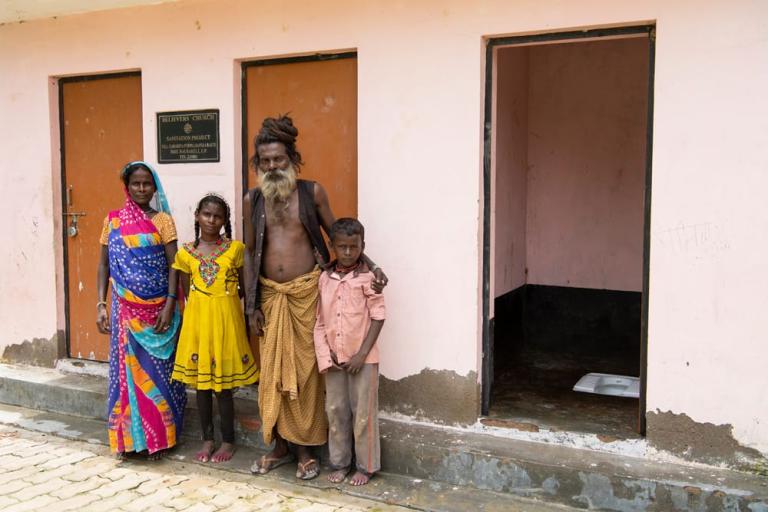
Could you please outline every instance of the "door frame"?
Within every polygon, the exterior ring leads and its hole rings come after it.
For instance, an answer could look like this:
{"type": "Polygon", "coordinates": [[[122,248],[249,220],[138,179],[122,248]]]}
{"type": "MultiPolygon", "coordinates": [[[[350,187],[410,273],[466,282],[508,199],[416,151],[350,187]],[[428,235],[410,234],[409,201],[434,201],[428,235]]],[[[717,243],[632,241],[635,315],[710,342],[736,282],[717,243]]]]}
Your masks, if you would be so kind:
{"type": "Polygon", "coordinates": [[[640,351],[640,391],[638,417],[638,432],[645,436],[646,426],[645,412],[646,408],[649,284],[652,159],[656,29],[654,23],[621,27],[547,33],[486,39],[485,60],[483,157],[482,246],[482,309],[481,415],[487,415],[489,410],[493,373],[493,343],[490,318],[491,231],[491,205],[492,183],[491,150],[493,126],[492,122],[494,90],[494,48],[552,42],[627,36],[645,34],[649,41],[648,98],[646,137],[646,154],[644,194],[643,263],[641,308],[640,351]]]}
{"type": "Polygon", "coordinates": [[[61,195],[60,200],[61,208],[58,214],[62,220],[61,227],[61,240],[63,263],[64,330],[66,357],[72,358],[71,347],[70,309],[69,284],[68,236],[67,232],[68,220],[64,215],[67,207],[65,126],[64,111],[64,84],[135,76],[141,77],[141,71],[131,71],[102,74],[60,77],[57,84],[58,102],[59,141],[60,151],[60,171],[61,195]]]}
{"type": "Polygon", "coordinates": [[[241,150],[242,166],[242,186],[243,196],[248,190],[248,176],[250,169],[248,158],[248,151],[252,141],[248,141],[247,106],[247,71],[249,67],[256,67],[283,64],[326,61],[350,58],[357,58],[357,51],[338,51],[340,52],[322,53],[317,53],[309,55],[294,56],[288,57],[279,57],[245,61],[241,62],[241,134],[242,146],[241,150]]]}

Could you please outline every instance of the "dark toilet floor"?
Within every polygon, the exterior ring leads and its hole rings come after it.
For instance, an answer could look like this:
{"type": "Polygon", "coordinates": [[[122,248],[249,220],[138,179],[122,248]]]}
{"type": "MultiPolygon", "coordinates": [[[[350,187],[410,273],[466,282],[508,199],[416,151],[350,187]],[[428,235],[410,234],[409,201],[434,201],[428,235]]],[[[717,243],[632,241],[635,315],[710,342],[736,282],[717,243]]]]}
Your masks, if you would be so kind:
{"type": "Polygon", "coordinates": [[[531,353],[518,354],[515,363],[502,367],[497,360],[488,420],[483,423],[501,426],[508,424],[520,429],[519,423],[530,424],[523,427],[535,429],[532,425],[545,429],[597,434],[606,440],[639,438],[638,429],[639,399],[615,397],[572,391],[573,386],[585,373],[594,372],[638,376],[637,363],[638,357],[628,358],[619,356],[605,357],[593,357],[531,353]]]}

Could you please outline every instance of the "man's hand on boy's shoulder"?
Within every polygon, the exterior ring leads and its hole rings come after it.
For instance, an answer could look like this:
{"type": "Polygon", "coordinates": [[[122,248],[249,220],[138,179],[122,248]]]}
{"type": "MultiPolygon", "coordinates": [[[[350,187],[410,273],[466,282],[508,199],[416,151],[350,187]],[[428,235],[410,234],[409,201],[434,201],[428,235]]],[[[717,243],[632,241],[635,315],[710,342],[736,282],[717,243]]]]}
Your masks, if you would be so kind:
{"type": "Polygon", "coordinates": [[[377,268],[373,271],[374,275],[374,279],[371,285],[373,289],[377,294],[381,293],[388,283],[388,279],[380,267],[375,267],[377,268]]]}

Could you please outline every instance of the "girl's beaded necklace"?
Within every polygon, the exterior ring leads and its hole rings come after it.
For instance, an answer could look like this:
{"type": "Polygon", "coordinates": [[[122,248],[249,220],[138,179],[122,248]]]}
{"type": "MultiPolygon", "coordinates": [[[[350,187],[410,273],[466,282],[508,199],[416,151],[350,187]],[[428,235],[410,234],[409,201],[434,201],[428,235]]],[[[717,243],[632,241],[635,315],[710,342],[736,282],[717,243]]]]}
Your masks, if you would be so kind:
{"type": "Polygon", "coordinates": [[[186,251],[200,262],[199,271],[201,278],[209,288],[215,281],[220,268],[216,260],[230,248],[231,240],[224,240],[220,237],[214,242],[201,241],[215,246],[214,250],[207,255],[202,254],[191,242],[184,245],[186,251]]]}

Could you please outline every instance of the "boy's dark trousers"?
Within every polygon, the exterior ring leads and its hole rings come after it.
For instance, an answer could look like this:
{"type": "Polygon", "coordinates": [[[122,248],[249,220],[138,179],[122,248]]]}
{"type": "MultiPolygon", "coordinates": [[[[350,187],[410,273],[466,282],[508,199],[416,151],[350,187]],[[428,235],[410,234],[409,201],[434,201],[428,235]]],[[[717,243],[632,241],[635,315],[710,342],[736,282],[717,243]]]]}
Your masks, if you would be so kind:
{"type": "Polygon", "coordinates": [[[329,422],[329,449],[331,466],[335,469],[350,468],[354,448],[357,469],[371,475],[380,469],[380,449],[378,415],[378,364],[364,364],[361,370],[354,375],[344,371],[330,369],[325,373],[326,393],[326,410],[329,422]]]}

